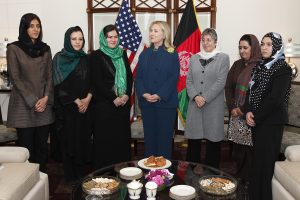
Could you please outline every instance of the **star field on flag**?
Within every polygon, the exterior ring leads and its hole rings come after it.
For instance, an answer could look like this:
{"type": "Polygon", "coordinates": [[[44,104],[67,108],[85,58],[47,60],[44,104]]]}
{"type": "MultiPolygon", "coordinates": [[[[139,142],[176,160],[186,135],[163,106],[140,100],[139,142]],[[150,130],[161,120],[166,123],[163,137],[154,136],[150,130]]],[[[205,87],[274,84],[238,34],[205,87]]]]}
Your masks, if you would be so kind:
{"type": "Polygon", "coordinates": [[[123,0],[120,10],[117,17],[116,22],[115,24],[119,31],[120,37],[120,45],[124,48],[128,49],[136,53],[142,40],[142,36],[139,28],[138,25],[131,12],[128,4],[128,0],[123,0]]]}

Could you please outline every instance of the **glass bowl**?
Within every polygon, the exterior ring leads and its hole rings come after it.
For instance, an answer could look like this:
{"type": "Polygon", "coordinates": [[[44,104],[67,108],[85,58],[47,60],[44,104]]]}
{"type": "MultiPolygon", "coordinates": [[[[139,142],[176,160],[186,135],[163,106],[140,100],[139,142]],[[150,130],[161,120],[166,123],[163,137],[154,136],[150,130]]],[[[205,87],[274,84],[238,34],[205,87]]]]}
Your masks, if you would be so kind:
{"type": "Polygon", "coordinates": [[[233,178],[227,176],[217,175],[207,175],[209,176],[204,176],[199,179],[199,181],[200,189],[206,193],[214,195],[228,195],[234,193],[237,188],[237,181],[233,178]]]}
{"type": "Polygon", "coordinates": [[[120,183],[121,183],[119,179],[115,177],[111,176],[97,176],[93,177],[90,177],[85,179],[82,184],[82,189],[86,194],[99,195],[103,196],[110,195],[118,191],[120,187],[120,183]]]}

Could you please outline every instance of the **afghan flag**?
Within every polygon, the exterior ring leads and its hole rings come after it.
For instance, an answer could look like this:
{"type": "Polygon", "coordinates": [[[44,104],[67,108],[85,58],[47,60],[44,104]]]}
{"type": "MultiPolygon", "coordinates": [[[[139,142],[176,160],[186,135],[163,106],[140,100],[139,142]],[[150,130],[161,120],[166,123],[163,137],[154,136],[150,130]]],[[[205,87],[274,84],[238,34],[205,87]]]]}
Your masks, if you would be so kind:
{"type": "Polygon", "coordinates": [[[195,7],[192,0],[188,0],[177,30],[174,40],[174,44],[179,55],[180,63],[180,76],[179,80],[177,84],[177,88],[179,95],[179,101],[178,116],[180,120],[184,127],[185,125],[186,116],[188,104],[188,99],[186,87],[186,80],[189,67],[189,61],[192,55],[198,53],[200,49],[201,32],[198,24],[197,19],[195,7]]]}

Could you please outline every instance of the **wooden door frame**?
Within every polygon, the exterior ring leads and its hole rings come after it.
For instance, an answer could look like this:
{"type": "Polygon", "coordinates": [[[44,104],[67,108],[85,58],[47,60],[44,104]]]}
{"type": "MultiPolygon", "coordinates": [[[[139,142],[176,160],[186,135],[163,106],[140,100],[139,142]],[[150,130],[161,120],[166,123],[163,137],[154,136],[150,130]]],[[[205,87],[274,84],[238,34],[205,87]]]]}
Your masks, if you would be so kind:
{"type": "MultiPolygon", "coordinates": [[[[134,16],[138,13],[166,13],[167,17],[167,22],[173,30],[175,34],[179,23],[179,13],[183,13],[185,6],[179,6],[179,0],[175,0],[173,6],[171,3],[172,0],[166,0],[166,8],[158,8],[148,7],[150,8],[139,7],[136,0],[130,0],[130,5],[132,13],[134,16]],[[172,20],[172,14],[174,17],[174,26],[171,26],[172,20]]],[[[88,52],[92,52],[94,44],[93,25],[93,13],[111,13],[115,12],[118,13],[120,7],[113,7],[113,5],[120,5],[117,0],[112,1],[111,7],[107,7],[99,8],[97,6],[100,5],[103,0],[99,2],[99,0],[87,0],[87,10],[86,8],[88,23],[88,52]],[[98,4],[95,6],[93,6],[93,3],[96,1],[98,4]]],[[[210,0],[210,5],[206,3],[207,0],[197,0],[196,10],[197,13],[200,12],[210,13],[210,24],[212,28],[216,28],[216,0],[210,0]],[[202,6],[205,5],[205,7],[202,6]]],[[[196,0],[194,0],[194,4],[195,2],[196,0]]],[[[158,0],[152,0],[157,1],[158,0]]],[[[184,1],[180,0],[182,2],[184,1]]]]}

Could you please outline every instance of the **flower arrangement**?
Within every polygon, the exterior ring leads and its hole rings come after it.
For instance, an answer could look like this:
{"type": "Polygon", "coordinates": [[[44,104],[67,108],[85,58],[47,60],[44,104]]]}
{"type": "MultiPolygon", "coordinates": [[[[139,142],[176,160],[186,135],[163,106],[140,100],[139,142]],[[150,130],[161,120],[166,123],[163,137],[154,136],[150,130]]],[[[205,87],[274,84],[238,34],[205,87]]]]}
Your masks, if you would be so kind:
{"type": "Polygon", "coordinates": [[[155,170],[151,170],[145,177],[147,181],[151,181],[155,182],[158,186],[158,187],[162,186],[166,186],[170,185],[170,180],[173,178],[174,174],[170,173],[169,170],[165,169],[157,169],[155,170]]]}

